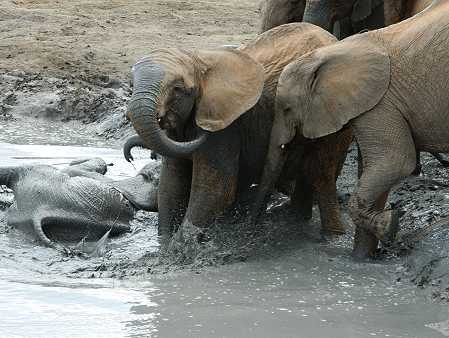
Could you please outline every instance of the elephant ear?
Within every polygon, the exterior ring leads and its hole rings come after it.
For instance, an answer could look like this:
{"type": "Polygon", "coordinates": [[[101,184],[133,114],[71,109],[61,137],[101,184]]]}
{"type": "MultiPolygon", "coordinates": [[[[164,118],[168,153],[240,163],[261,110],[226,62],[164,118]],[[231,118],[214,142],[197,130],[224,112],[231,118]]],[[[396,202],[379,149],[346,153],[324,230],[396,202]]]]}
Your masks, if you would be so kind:
{"type": "Polygon", "coordinates": [[[242,52],[227,48],[213,50],[207,50],[199,51],[197,55],[203,65],[201,80],[201,96],[197,105],[196,120],[196,124],[203,129],[210,131],[216,131],[224,129],[240,116],[256,104],[262,93],[265,75],[264,68],[257,62],[242,52]]]}
{"type": "Polygon", "coordinates": [[[354,4],[352,13],[351,18],[352,21],[357,22],[361,21],[365,19],[369,16],[371,15],[373,6],[372,0],[357,0],[354,4]]]}
{"type": "Polygon", "coordinates": [[[390,81],[390,59],[387,50],[377,42],[371,42],[369,37],[365,34],[316,50],[301,60],[303,71],[307,72],[308,81],[303,85],[310,86],[308,91],[310,95],[306,100],[302,113],[301,119],[304,136],[308,138],[316,138],[331,134],[339,130],[351,120],[375,107],[383,97],[388,88],[390,81]]]}

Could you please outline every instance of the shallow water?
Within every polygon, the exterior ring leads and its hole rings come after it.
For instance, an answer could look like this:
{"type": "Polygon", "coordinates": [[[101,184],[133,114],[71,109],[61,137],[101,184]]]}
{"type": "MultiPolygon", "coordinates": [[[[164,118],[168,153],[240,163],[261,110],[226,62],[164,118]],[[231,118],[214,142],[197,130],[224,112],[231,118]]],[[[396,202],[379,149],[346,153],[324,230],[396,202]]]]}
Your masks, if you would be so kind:
{"type": "MultiPolygon", "coordinates": [[[[0,224],[5,231],[0,231],[0,338],[33,337],[118,337],[346,337],[405,337],[428,338],[449,336],[449,311],[447,305],[430,302],[427,294],[409,283],[396,280],[397,273],[403,266],[398,262],[360,264],[349,259],[349,246],[338,243],[324,245],[305,241],[273,257],[193,272],[172,273],[164,275],[129,276],[125,279],[107,278],[79,278],[78,271],[83,271],[83,276],[97,276],[99,266],[104,260],[136,261],[146,253],[158,250],[155,215],[145,228],[135,227],[133,233],[110,241],[106,256],[97,258],[65,257],[48,248],[44,248],[23,237],[21,233],[4,227],[4,213],[0,212],[0,224]]],[[[28,134],[31,145],[0,143],[0,156],[3,165],[37,162],[63,166],[76,157],[99,156],[112,163],[108,174],[117,179],[132,175],[145,163],[146,154],[142,152],[135,169],[123,160],[120,149],[94,148],[104,144],[91,139],[83,142],[81,137],[57,139],[54,143],[63,145],[34,145],[42,139],[28,134]],[[75,144],[88,144],[90,148],[73,146],[75,144]]]]}

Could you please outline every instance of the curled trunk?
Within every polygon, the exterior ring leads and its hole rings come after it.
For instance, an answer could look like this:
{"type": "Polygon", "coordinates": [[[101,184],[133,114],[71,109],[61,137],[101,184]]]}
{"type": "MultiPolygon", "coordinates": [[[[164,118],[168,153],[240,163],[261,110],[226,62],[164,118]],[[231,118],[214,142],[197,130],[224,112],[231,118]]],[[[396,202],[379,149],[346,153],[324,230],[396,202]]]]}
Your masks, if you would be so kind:
{"type": "Polygon", "coordinates": [[[135,135],[128,138],[123,147],[123,154],[126,160],[126,161],[130,162],[134,160],[132,155],[131,152],[132,148],[136,147],[140,147],[144,148],[144,143],[141,137],[137,135],[135,135]]]}
{"type": "Polygon", "coordinates": [[[161,129],[158,119],[158,107],[159,99],[161,95],[164,76],[164,71],[161,65],[154,63],[146,59],[134,65],[134,86],[133,93],[128,108],[128,115],[135,129],[144,142],[146,147],[164,156],[180,158],[189,158],[193,152],[197,150],[207,139],[207,133],[202,130],[198,133],[197,138],[191,141],[185,142],[178,142],[173,140],[168,137],[165,131],[161,129]]]}

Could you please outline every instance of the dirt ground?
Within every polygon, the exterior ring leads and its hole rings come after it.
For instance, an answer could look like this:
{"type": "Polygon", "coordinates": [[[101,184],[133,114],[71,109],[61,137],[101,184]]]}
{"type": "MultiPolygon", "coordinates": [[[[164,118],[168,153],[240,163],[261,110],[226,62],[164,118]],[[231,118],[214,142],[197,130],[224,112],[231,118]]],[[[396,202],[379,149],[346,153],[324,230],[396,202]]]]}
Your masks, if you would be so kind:
{"type": "Polygon", "coordinates": [[[128,1],[120,0],[103,1],[95,0],[75,1],[53,0],[3,0],[0,7],[0,70],[5,71],[19,70],[31,73],[44,72],[49,76],[67,77],[72,76],[87,78],[94,76],[104,76],[115,77],[122,80],[126,79],[130,68],[135,61],[152,50],[163,47],[203,48],[218,46],[225,44],[239,44],[253,37],[257,30],[258,0],[193,1],[173,0],[132,0],[128,1]]]}

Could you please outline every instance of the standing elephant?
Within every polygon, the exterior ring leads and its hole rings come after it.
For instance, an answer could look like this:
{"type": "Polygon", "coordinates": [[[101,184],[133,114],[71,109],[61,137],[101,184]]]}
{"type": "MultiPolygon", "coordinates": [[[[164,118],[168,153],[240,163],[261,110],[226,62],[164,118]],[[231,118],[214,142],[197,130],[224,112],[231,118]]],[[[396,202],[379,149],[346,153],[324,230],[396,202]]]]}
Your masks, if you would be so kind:
{"type": "MultiPolygon", "coordinates": [[[[420,12],[430,5],[433,0],[307,0],[302,2],[288,1],[267,0],[263,3],[261,16],[262,30],[281,24],[291,22],[297,20],[312,23],[321,27],[333,33],[340,38],[344,38],[366,29],[372,30],[397,23],[414,15],[420,12]],[[293,16],[289,13],[298,13],[293,16]]],[[[441,154],[435,153],[431,154],[445,167],[449,167],[449,161],[444,158],[441,154]]],[[[420,155],[417,152],[417,165],[413,173],[418,176],[421,172],[420,155]]]]}
{"type": "Polygon", "coordinates": [[[133,94],[128,107],[128,115],[143,144],[163,156],[162,167],[158,192],[159,232],[166,238],[181,222],[203,227],[235,202],[239,194],[247,192],[252,184],[260,180],[267,151],[273,119],[274,100],[278,78],[284,66],[306,53],[319,47],[336,42],[335,37],[318,27],[303,23],[294,23],[275,28],[260,35],[253,41],[237,49],[222,48],[211,50],[196,50],[162,49],[139,61],[133,68],[134,85],[133,94]]]}
{"type": "Polygon", "coordinates": [[[318,139],[340,131],[346,126],[352,128],[362,155],[364,170],[350,201],[350,214],[357,227],[354,251],[356,257],[372,256],[379,240],[389,241],[394,238],[398,228],[398,213],[394,210],[384,210],[384,205],[390,189],[413,171],[416,164],[416,151],[449,152],[449,84],[449,76],[446,71],[449,65],[447,53],[449,49],[449,0],[434,2],[431,7],[410,19],[383,29],[353,36],[335,44],[318,49],[302,57],[287,67],[282,74],[278,91],[279,99],[285,98],[282,108],[284,115],[294,115],[295,124],[289,128],[298,128],[304,137],[318,139]]]}

